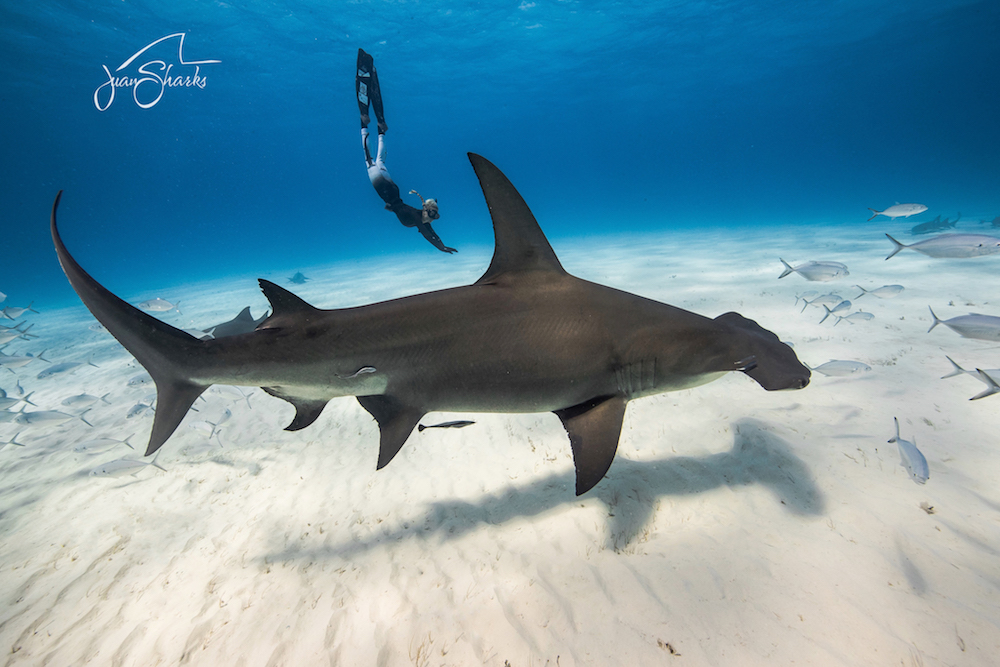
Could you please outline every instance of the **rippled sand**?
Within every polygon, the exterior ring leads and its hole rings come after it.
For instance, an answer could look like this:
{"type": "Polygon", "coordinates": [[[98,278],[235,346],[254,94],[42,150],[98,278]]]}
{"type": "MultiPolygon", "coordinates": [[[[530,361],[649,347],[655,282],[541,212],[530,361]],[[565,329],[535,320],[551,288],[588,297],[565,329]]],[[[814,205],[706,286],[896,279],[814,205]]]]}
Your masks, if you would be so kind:
{"type": "MultiPolygon", "coordinates": [[[[125,386],[141,370],[113,338],[87,328],[94,322],[82,307],[30,316],[39,340],[12,344],[6,352],[45,352],[54,361],[94,359],[68,376],[36,380],[42,362],[0,376],[0,387],[12,391],[16,377],[42,410],[80,392],[111,395],[80,420],[53,427],[0,424],[0,437],[27,445],[0,449],[0,643],[6,664],[389,665],[992,665],[1000,648],[1000,396],[969,402],[984,386],[969,376],[939,379],[951,370],[946,353],[967,368],[1000,368],[1000,347],[930,326],[929,304],[943,319],[970,312],[1000,315],[992,280],[1000,259],[932,260],[907,252],[884,262],[892,246],[881,234],[910,226],[873,223],[850,229],[815,226],[552,243],[569,272],[712,316],[734,309],[777,333],[812,367],[833,359],[860,360],[873,368],[861,377],[815,377],[803,391],[769,393],[738,372],[704,387],[633,401],[626,414],[619,454],[606,479],[587,495],[574,497],[570,444],[556,416],[435,413],[422,423],[474,418],[472,427],[416,432],[390,466],[376,473],[378,427],[353,398],[333,400],[314,426],[289,434],[292,406],[254,389],[249,402],[212,389],[162,450],[159,464],[118,479],[87,476],[97,464],[135,454],[125,447],[92,456],[73,453],[74,445],[96,437],[131,438],[141,451],[152,417],[124,418],[153,388],[125,386]],[[871,322],[818,325],[822,309],[794,307],[795,294],[810,289],[856,296],[855,283],[871,288],[899,282],[907,291],[892,301],[865,296],[854,304],[875,315],[871,322]],[[832,283],[809,283],[795,275],[779,281],[779,256],[792,263],[832,259],[849,265],[851,277],[832,283]],[[930,462],[930,481],[920,487],[908,477],[892,444],[893,416],[930,462]],[[190,423],[216,420],[229,409],[216,445],[190,423]]],[[[491,250],[480,248],[447,259],[434,253],[303,271],[313,279],[301,287],[267,275],[321,307],[345,306],[471,282],[485,269],[491,250]]],[[[168,288],[157,294],[128,294],[126,285],[107,285],[133,302],[156,296],[182,301],[182,312],[164,315],[171,324],[204,328],[231,318],[246,304],[259,316],[267,305],[249,277],[168,288]]]]}

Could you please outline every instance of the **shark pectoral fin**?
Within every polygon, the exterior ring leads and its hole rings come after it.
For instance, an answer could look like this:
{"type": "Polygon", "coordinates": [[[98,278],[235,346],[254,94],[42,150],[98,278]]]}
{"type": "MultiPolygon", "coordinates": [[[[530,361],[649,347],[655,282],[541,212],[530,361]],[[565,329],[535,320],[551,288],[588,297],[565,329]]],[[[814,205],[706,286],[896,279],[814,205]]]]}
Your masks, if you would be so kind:
{"type": "Polygon", "coordinates": [[[597,398],[582,404],[554,412],[562,422],[570,438],[576,471],[576,495],[580,495],[590,490],[604,477],[610,467],[616,453],[627,401],[624,397],[613,396],[597,398]]]}
{"type": "Polygon", "coordinates": [[[424,410],[403,405],[400,401],[390,396],[382,395],[357,396],[359,402],[376,420],[380,429],[380,445],[377,469],[379,470],[386,466],[398,452],[422,417],[426,414],[424,410]]]}
{"type": "Polygon", "coordinates": [[[293,397],[284,394],[277,389],[270,387],[261,387],[265,392],[273,396],[287,401],[293,405],[296,410],[296,414],[292,421],[283,429],[287,431],[295,431],[303,429],[315,422],[318,418],[329,401],[324,399],[312,400],[293,397]]]}

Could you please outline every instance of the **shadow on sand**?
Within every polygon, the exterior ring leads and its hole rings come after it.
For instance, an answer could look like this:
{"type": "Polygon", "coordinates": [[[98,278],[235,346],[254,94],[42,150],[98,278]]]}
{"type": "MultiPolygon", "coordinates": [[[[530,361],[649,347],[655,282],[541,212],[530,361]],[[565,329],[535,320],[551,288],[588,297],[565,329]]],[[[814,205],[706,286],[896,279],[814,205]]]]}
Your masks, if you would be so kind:
{"type": "Polygon", "coordinates": [[[767,423],[754,419],[742,419],[734,424],[734,445],[730,451],[701,457],[676,456],[639,463],[619,457],[614,463],[606,479],[578,500],[573,494],[575,479],[573,473],[550,475],[523,487],[512,487],[500,493],[487,495],[475,502],[447,501],[433,503],[423,517],[365,539],[311,549],[289,549],[264,556],[266,563],[299,560],[314,561],[329,558],[353,558],[381,545],[405,539],[428,539],[436,536],[443,540],[461,536],[483,525],[498,525],[514,519],[540,515],[566,504],[597,497],[608,509],[608,548],[622,550],[645,530],[652,518],[659,498],[665,496],[684,496],[701,493],[720,487],[734,488],[756,484],[764,485],[788,511],[801,516],[820,516],[824,510],[824,499],[806,465],[796,456],[786,442],[768,430],[767,423]]]}

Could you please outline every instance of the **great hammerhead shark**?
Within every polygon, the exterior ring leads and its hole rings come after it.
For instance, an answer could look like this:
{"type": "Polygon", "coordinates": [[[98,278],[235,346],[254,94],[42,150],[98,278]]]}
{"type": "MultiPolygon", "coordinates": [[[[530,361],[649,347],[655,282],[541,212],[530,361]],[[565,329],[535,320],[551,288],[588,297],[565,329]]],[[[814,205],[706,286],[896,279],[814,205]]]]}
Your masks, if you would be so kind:
{"type": "Polygon", "coordinates": [[[124,302],[92,278],[72,257],[59,236],[55,216],[62,193],[56,196],[51,215],[51,231],[58,258],[73,288],[92,313],[150,373],[158,390],[158,404],[145,456],[153,455],[173,433],[195,400],[212,384],[254,386],[291,403],[297,412],[286,430],[299,430],[313,423],[331,398],[353,395],[376,420],[381,433],[377,469],[387,466],[425,414],[432,411],[479,412],[555,412],[568,432],[575,464],[577,496],[589,490],[605,476],[615,456],[626,406],[631,399],[706,383],[730,371],[743,371],[767,390],[798,389],[808,385],[810,373],[787,344],[755,322],[732,311],[711,319],[672,306],[574,277],[565,271],[524,200],[504,174],[484,157],[469,153],[494,223],[495,251],[488,269],[476,283],[357,307],[319,310],[273,282],[258,280],[274,312],[250,333],[202,341],[124,302]]]}

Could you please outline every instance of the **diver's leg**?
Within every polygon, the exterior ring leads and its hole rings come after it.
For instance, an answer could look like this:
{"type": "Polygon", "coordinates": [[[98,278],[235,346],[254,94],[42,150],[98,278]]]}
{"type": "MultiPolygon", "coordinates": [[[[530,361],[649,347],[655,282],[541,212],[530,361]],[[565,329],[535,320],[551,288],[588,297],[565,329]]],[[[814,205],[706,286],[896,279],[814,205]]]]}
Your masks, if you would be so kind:
{"type": "Polygon", "coordinates": [[[369,169],[374,165],[374,161],[371,157],[367,142],[369,134],[367,127],[363,126],[361,129],[361,138],[364,151],[366,164],[369,169]]]}
{"type": "Polygon", "coordinates": [[[385,137],[381,132],[378,136],[378,147],[375,161],[369,167],[368,171],[370,179],[377,192],[390,210],[402,204],[399,188],[393,181],[387,169],[385,162],[387,151],[385,137]]]}
{"type": "MultiPolygon", "coordinates": [[[[369,108],[371,85],[374,69],[373,60],[371,56],[359,48],[357,60],[356,81],[356,92],[359,108],[362,128],[367,127],[370,121],[368,112],[369,108]]],[[[381,114],[381,100],[380,99],[378,108],[381,114]]]]}
{"type": "Polygon", "coordinates": [[[378,143],[376,160],[376,164],[381,165],[384,170],[386,169],[385,165],[385,161],[387,153],[386,144],[383,133],[378,133],[378,143]]]}

